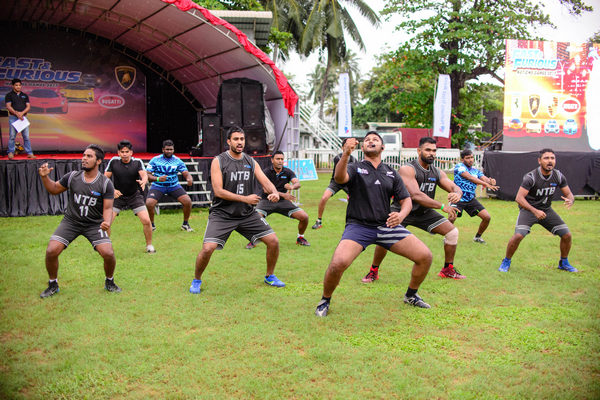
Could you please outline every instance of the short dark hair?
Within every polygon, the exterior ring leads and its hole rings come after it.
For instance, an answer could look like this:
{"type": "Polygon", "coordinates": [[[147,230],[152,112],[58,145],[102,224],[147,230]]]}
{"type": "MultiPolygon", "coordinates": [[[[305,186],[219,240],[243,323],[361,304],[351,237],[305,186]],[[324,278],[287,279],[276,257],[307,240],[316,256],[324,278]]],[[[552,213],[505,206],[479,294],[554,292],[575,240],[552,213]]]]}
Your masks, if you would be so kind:
{"type": "Polygon", "coordinates": [[[23,82],[19,79],[17,78],[14,78],[13,80],[12,78],[11,85],[15,86],[14,85],[17,83],[21,83],[23,82]]]}
{"type": "Polygon", "coordinates": [[[231,126],[227,131],[227,139],[231,139],[231,135],[236,132],[237,132],[241,133],[245,135],[245,133],[243,129],[241,127],[237,126],[231,126]]]}
{"type": "Polygon", "coordinates": [[[271,158],[273,158],[277,155],[282,154],[280,155],[284,155],[284,153],[280,150],[276,150],[278,151],[273,152],[271,156],[271,158]]]}
{"type": "Polygon", "coordinates": [[[118,150],[121,150],[122,148],[127,147],[129,150],[133,150],[131,142],[125,139],[121,141],[120,141],[117,146],[118,150]]]}
{"type": "Polygon", "coordinates": [[[437,142],[434,138],[430,137],[422,137],[419,141],[419,147],[422,147],[425,143],[436,144],[437,144],[437,142]]]}
{"type": "Polygon", "coordinates": [[[164,140],[162,144],[162,148],[164,148],[168,146],[174,146],[174,142],[172,140],[168,139],[166,140],[164,140]]]}
{"type": "Polygon", "coordinates": [[[549,148],[545,148],[541,150],[540,150],[538,158],[540,158],[542,157],[544,153],[551,153],[555,155],[555,153],[553,149],[549,148]]]}
{"type": "Polygon", "coordinates": [[[105,153],[101,147],[95,144],[91,144],[87,146],[86,149],[90,149],[94,151],[97,159],[102,161],[104,158],[105,153]]]}
{"type": "Polygon", "coordinates": [[[472,150],[468,149],[463,149],[460,154],[460,158],[463,159],[468,156],[473,154],[472,150]]]}
{"type": "Polygon", "coordinates": [[[369,131],[365,134],[364,138],[365,138],[370,135],[376,135],[382,142],[383,144],[383,140],[379,133],[375,131],[369,131]]]}

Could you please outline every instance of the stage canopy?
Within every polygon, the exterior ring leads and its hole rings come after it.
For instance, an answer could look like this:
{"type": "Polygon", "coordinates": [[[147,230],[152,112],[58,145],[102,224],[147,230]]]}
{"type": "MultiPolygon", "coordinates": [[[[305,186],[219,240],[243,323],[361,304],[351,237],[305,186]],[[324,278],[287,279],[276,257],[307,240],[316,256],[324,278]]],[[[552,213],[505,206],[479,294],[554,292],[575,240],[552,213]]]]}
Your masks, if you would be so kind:
{"type": "Polygon", "coordinates": [[[73,29],[107,39],[112,42],[113,46],[137,61],[146,65],[165,78],[182,93],[197,110],[214,109],[217,102],[217,94],[222,81],[232,78],[244,77],[259,81],[266,85],[265,99],[277,125],[282,111],[293,116],[298,98],[285,77],[264,52],[259,49],[237,28],[189,0],[47,0],[41,1],[5,0],[0,8],[0,21],[25,22],[73,29]]]}

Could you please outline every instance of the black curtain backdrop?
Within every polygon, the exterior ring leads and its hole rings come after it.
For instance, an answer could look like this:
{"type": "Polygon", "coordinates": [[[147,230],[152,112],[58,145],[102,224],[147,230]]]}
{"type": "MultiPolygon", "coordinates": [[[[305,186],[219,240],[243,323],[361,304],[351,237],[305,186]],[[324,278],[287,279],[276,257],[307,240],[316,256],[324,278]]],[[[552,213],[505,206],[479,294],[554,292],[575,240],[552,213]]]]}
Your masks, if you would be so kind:
{"type": "MultiPolygon", "coordinates": [[[[50,174],[50,179],[57,180],[68,172],[81,169],[81,159],[61,160],[43,159],[35,160],[20,160],[16,161],[0,160],[0,217],[17,217],[43,215],[54,215],[63,214],[67,201],[67,192],[57,195],[50,195],[44,187],[38,173],[38,167],[44,162],[48,162],[50,168],[54,168],[50,174]]],[[[206,189],[210,190],[210,166],[212,159],[199,159],[198,164],[198,171],[203,171],[204,180],[209,181],[206,189]]],[[[256,157],[255,159],[262,169],[271,164],[270,157],[256,157]]],[[[108,160],[105,160],[99,169],[103,172],[108,160]]],[[[191,195],[193,201],[200,200],[200,195],[191,195]]],[[[169,197],[164,201],[172,201],[169,197]]],[[[184,189],[188,187],[183,184],[184,189]]]]}
{"type": "MultiPolygon", "coordinates": [[[[500,187],[499,191],[489,193],[500,199],[514,201],[523,177],[528,172],[539,166],[538,161],[539,152],[521,153],[510,153],[489,151],[484,153],[483,164],[484,174],[489,177],[495,178],[497,183],[500,187]]],[[[600,152],[556,152],[557,162],[555,168],[561,171],[566,177],[569,186],[574,195],[593,195],[600,192],[600,152]]],[[[562,191],[557,191],[553,200],[561,200],[562,191]]]]}

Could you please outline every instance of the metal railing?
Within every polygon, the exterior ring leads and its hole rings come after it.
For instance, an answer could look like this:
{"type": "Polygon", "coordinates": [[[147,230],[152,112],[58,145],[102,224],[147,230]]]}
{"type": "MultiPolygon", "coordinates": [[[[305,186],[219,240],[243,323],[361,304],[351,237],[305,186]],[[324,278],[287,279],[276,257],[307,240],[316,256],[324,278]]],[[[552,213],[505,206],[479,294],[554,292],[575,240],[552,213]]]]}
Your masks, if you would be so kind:
{"type": "Polygon", "coordinates": [[[342,140],[332,128],[318,116],[318,108],[316,107],[312,108],[304,105],[300,107],[299,115],[300,117],[299,121],[301,130],[310,134],[319,144],[327,149],[340,149],[342,140]]]}

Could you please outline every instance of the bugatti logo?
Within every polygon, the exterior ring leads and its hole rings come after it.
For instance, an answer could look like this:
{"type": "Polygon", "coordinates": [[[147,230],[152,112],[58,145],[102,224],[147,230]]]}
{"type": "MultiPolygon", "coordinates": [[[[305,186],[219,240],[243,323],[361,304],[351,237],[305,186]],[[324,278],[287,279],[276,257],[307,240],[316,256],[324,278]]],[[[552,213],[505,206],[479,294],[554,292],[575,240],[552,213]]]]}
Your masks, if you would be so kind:
{"type": "Polygon", "coordinates": [[[116,95],[104,95],[98,99],[98,104],[103,107],[105,108],[112,109],[116,109],[122,107],[125,103],[125,101],[123,97],[116,95]]]}
{"type": "Polygon", "coordinates": [[[574,98],[569,98],[562,103],[562,108],[565,113],[569,114],[573,114],[577,113],[580,109],[580,104],[578,100],[574,98]]]}
{"type": "Polygon", "coordinates": [[[136,68],[129,66],[116,66],[115,69],[115,73],[116,79],[119,84],[124,90],[128,90],[134,84],[136,76],[136,68]]]}

